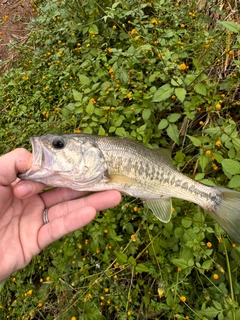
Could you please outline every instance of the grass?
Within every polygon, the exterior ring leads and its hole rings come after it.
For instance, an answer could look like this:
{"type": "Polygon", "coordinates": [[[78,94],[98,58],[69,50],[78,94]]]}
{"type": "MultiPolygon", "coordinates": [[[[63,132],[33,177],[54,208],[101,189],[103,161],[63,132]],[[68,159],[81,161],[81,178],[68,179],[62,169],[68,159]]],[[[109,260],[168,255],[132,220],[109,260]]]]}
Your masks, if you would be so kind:
{"type": "MultiPolygon", "coordinates": [[[[99,2],[89,1],[37,1],[34,6],[39,17],[32,21],[29,41],[20,47],[13,47],[21,56],[14,66],[1,75],[0,88],[1,121],[0,130],[0,149],[3,154],[18,146],[29,148],[28,138],[33,135],[41,135],[47,132],[64,133],[79,132],[132,137],[149,146],[170,146],[173,151],[173,162],[179,170],[205,184],[226,186],[238,190],[240,170],[238,165],[240,145],[238,130],[239,82],[240,78],[238,57],[240,32],[237,23],[237,11],[229,18],[231,11],[227,1],[203,3],[200,11],[192,1],[142,1],[132,0],[127,2],[106,0],[99,2]]],[[[178,200],[173,201],[174,210],[171,222],[163,224],[156,220],[138,200],[126,197],[118,207],[99,213],[96,219],[86,227],[54,243],[33,259],[29,266],[15,274],[0,287],[0,312],[2,319],[233,319],[239,319],[239,278],[240,247],[231,240],[211,218],[194,205],[178,200]]]]}

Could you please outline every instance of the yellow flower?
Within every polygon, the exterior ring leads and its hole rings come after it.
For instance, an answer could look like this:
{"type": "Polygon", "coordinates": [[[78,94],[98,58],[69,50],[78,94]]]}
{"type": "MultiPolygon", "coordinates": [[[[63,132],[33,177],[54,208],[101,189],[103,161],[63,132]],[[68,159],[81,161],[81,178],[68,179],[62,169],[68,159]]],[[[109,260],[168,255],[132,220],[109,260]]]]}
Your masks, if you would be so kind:
{"type": "Polygon", "coordinates": [[[109,69],[109,73],[113,73],[115,71],[112,69],[113,68],[109,69]]]}
{"type": "Polygon", "coordinates": [[[218,148],[219,147],[222,145],[221,141],[218,140],[215,144],[218,148]]]}
{"type": "Polygon", "coordinates": [[[211,150],[207,150],[206,153],[206,155],[210,155],[211,154],[211,150]]]}
{"type": "Polygon", "coordinates": [[[181,296],[180,299],[182,302],[186,302],[186,297],[185,296],[181,296]]]}
{"type": "Polygon", "coordinates": [[[221,104],[219,103],[215,105],[215,108],[218,110],[222,109],[221,108],[221,104]]]}
{"type": "Polygon", "coordinates": [[[185,24],[182,24],[180,25],[182,29],[183,28],[185,27],[185,24]]]}
{"type": "Polygon", "coordinates": [[[159,24],[158,23],[156,19],[152,19],[151,23],[157,25],[155,24],[159,24]]]}
{"type": "Polygon", "coordinates": [[[115,24],[112,28],[115,30],[117,28],[115,24]]]}
{"type": "Polygon", "coordinates": [[[131,35],[135,35],[137,33],[136,29],[132,29],[131,31],[131,35]]]}
{"type": "Polygon", "coordinates": [[[183,64],[180,64],[179,68],[181,68],[179,69],[183,71],[186,70],[188,68],[186,64],[185,63],[181,63],[183,64]]]}
{"type": "Polygon", "coordinates": [[[136,240],[135,237],[134,233],[132,236],[131,234],[131,240],[134,241],[136,240]]]}
{"type": "Polygon", "coordinates": [[[43,303],[41,302],[39,302],[38,305],[38,307],[42,307],[43,303]]]}
{"type": "Polygon", "coordinates": [[[219,277],[218,274],[213,274],[213,277],[216,281],[219,277]]]}
{"type": "Polygon", "coordinates": [[[212,243],[210,242],[208,242],[207,245],[208,248],[211,248],[212,247],[212,243]]]}
{"type": "Polygon", "coordinates": [[[46,279],[48,282],[50,280],[50,276],[47,276],[46,279]]]}
{"type": "Polygon", "coordinates": [[[130,93],[129,93],[125,96],[129,99],[133,98],[132,97],[132,94],[130,93]]]}
{"type": "Polygon", "coordinates": [[[93,98],[91,98],[90,101],[93,105],[94,104],[96,103],[96,100],[93,98]]]}

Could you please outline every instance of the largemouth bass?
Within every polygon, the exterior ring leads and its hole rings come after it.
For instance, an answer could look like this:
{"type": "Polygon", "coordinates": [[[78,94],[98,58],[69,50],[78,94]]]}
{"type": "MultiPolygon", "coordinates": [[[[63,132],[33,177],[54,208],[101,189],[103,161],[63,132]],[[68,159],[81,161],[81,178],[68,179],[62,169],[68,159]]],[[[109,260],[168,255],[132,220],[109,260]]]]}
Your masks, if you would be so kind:
{"type": "Polygon", "coordinates": [[[149,208],[159,220],[166,223],[171,219],[172,211],[172,197],[183,199],[197,204],[207,211],[210,215],[235,241],[240,243],[240,192],[220,187],[210,187],[197,182],[181,173],[172,165],[171,160],[162,149],[156,150],[150,149],[138,142],[130,139],[117,137],[110,137],[82,134],[72,134],[60,135],[49,134],[31,138],[33,157],[32,167],[25,173],[19,175],[19,178],[40,182],[52,187],[67,187],[75,190],[88,191],[98,191],[114,189],[130,196],[143,199],[149,208]]]}

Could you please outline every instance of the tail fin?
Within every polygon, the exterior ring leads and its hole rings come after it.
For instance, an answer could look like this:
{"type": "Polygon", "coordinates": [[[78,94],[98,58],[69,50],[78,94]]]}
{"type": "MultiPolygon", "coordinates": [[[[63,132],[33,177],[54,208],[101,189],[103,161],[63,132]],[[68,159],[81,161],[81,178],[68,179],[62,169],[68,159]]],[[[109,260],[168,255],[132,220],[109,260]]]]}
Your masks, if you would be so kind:
{"type": "Polygon", "coordinates": [[[218,208],[215,212],[209,212],[212,218],[217,221],[220,226],[229,234],[232,239],[238,243],[240,243],[240,192],[234,191],[229,189],[216,187],[220,194],[221,202],[218,208]]]}

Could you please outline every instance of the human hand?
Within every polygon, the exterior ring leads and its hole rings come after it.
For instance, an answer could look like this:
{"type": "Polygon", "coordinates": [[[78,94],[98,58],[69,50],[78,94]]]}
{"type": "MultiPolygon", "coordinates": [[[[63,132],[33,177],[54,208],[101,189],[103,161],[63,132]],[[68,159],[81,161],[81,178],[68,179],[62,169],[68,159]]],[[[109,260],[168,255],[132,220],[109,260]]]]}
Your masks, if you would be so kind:
{"type": "Polygon", "coordinates": [[[81,192],[75,191],[65,188],[56,188],[40,193],[46,186],[44,184],[28,181],[24,181],[17,178],[17,174],[25,172],[30,168],[32,157],[31,153],[24,149],[17,149],[0,157],[0,282],[9,277],[11,273],[24,267],[31,261],[32,257],[39,253],[46,246],[70,232],[82,227],[89,223],[95,216],[96,212],[117,205],[121,199],[121,194],[117,191],[107,191],[96,193],[90,195],[86,192],[81,192]],[[43,212],[45,208],[49,208],[48,214],[49,222],[44,225],[43,218],[43,212]]]}

